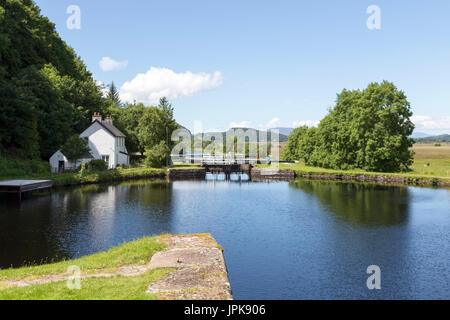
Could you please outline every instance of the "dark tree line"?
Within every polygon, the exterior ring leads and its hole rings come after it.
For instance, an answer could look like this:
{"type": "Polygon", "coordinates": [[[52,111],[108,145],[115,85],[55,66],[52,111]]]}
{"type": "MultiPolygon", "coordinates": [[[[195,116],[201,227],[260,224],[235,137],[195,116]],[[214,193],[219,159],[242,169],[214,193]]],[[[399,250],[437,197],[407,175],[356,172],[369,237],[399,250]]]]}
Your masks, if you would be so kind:
{"type": "Polygon", "coordinates": [[[162,99],[159,107],[146,107],[142,104],[122,105],[116,86],[112,82],[106,97],[102,97],[102,88],[98,86],[84,64],[74,51],[63,41],[55,30],[55,25],[42,15],[37,5],[32,0],[0,0],[0,157],[10,157],[47,160],[54,152],[62,147],[70,137],[80,133],[89,126],[93,112],[100,112],[103,116],[110,115],[114,118],[114,124],[127,135],[126,144],[129,152],[142,152],[151,148],[166,140],[166,126],[169,134],[178,126],[173,118],[173,109],[166,99],[162,99]]]}
{"type": "Polygon", "coordinates": [[[94,81],[91,74],[77,55],[57,34],[54,24],[40,14],[40,10],[31,0],[0,0],[0,154],[30,158],[47,158],[61,146],[67,138],[88,126],[93,111],[103,111],[105,107],[100,90],[94,81]]]}

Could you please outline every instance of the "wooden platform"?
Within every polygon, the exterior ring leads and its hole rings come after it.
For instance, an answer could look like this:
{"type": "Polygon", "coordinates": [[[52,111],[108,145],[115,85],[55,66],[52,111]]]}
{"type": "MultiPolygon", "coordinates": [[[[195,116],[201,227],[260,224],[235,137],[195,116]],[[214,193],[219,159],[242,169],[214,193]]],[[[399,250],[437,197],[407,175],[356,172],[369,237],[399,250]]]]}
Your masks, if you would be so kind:
{"type": "Polygon", "coordinates": [[[21,198],[22,193],[32,191],[40,190],[50,188],[52,187],[52,181],[48,180],[11,180],[7,181],[0,181],[0,193],[15,193],[19,195],[19,198],[21,198]]]}

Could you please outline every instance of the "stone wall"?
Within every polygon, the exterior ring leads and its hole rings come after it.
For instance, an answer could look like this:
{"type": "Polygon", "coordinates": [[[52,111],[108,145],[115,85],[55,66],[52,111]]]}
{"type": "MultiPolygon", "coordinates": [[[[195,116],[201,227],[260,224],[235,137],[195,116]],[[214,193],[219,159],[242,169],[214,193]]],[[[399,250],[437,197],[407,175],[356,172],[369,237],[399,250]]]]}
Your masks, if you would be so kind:
{"type": "Polygon", "coordinates": [[[175,169],[171,169],[169,172],[169,179],[171,180],[175,180],[196,179],[200,179],[204,180],[206,177],[206,170],[203,168],[197,168],[195,169],[178,169],[180,170],[175,169]]]}
{"type": "Polygon", "coordinates": [[[256,182],[269,181],[291,181],[295,179],[295,172],[292,170],[282,170],[270,169],[252,168],[251,171],[251,180],[256,182]]]}
{"type": "Polygon", "coordinates": [[[351,174],[315,173],[310,173],[296,172],[296,177],[301,178],[329,180],[355,181],[360,182],[369,182],[381,184],[406,185],[431,186],[446,187],[450,187],[450,182],[444,181],[438,178],[430,178],[401,175],[370,174],[351,174]]]}

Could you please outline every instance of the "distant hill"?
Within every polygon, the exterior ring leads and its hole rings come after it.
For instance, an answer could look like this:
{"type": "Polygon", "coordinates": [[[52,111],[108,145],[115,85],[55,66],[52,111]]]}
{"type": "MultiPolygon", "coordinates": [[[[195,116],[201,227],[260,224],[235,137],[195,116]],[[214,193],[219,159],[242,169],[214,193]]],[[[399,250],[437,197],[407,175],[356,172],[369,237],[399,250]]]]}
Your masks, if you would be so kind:
{"type": "Polygon", "coordinates": [[[450,142],[450,135],[448,134],[444,134],[442,135],[435,136],[420,138],[415,138],[414,140],[418,143],[437,143],[446,142],[450,142]]]}
{"type": "Polygon", "coordinates": [[[411,136],[411,138],[415,138],[413,139],[420,138],[425,138],[433,136],[425,133],[419,132],[414,132],[411,136]]]}
{"type": "Polygon", "coordinates": [[[289,136],[294,129],[295,128],[285,127],[276,127],[278,128],[273,128],[268,130],[278,130],[280,134],[282,134],[288,136],[289,136]]]}
{"type": "MultiPolygon", "coordinates": [[[[260,138],[258,137],[265,135],[267,135],[267,141],[269,141],[270,143],[271,138],[271,134],[270,130],[274,130],[273,129],[269,129],[268,131],[259,130],[250,128],[232,128],[224,132],[208,132],[208,134],[215,134],[220,135],[220,133],[223,137],[223,141],[225,141],[227,134],[228,133],[232,130],[242,129],[245,132],[251,131],[255,131],[256,133],[256,140],[253,139],[248,142],[259,142],[260,138]]],[[[279,138],[280,142],[286,142],[288,139],[288,135],[284,134],[283,134],[280,129],[279,138]]],[[[198,135],[197,133],[196,138],[198,135]]]]}

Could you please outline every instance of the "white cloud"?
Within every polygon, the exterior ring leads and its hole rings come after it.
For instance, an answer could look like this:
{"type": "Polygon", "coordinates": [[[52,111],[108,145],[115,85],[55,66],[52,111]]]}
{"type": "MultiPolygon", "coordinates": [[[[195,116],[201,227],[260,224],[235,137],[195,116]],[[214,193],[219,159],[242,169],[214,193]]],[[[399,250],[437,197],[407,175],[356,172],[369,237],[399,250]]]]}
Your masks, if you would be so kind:
{"type": "Polygon", "coordinates": [[[266,130],[276,128],[281,126],[281,122],[280,118],[276,117],[272,119],[267,123],[265,124],[258,124],[258,128],[261,130],[266,130]]]}
{"type": "Polygon", "coordinates": [[[434,118],[430,116],[420,115],[415,115],[411,117],[411,121],[415,124],[416,128],[415,129],[416,132],[421,132],[433,134],[445,133],[450,131],[450,117],[438,118],[434,118]]]}
{"type": "Polygon", "coordinates": [[[240,122],[234,122],[230,123],[229,127],[230,129],[233,128],[250,128],[251,126],[251,122],[249,121],[244,121],[240,122]]]}
{"type": "Polygon", "coordinates": [[[201,91],[213,89],[219,87],[223,81],[222,73],[217,71],[213,74],[203,73],[194,73],[187,71],[184,73],[177,73],[170,69],[164,68],[151,67],[148,72],[139,74],[133,79],[125,83],[120,89],[120,94],[122,101],[133,102],[134,100],[148,104],[153,104],[158,102],[160,98],[165,97],[169,99],[173,99],[190,96],[201,91]]]}
{"type": "Polygon", "coordinates": [[[128,64],[128,62],[127,60],[123,61],[117,61],[109,57],[103,57],[99,63],[101,70],[105,72],[118,70],[126,68],[128,64]]]}
{"type": "Polygon", "coordinates": [[[316,127],[319,125],[320,121],[316,120],[305,120],[301,121],[294,121],[292,125],[293,128],[296,128],[301,126],[316,127]]]}
{"type": "Polygon", "coordinates": [[[281,123],[281,120],[280,119],[276,117],[269,121],[267,125],[265,126],[270,129],[271,128],[279,127],[281,123]]]}
{"type": "Polygon", "coordinates": [[[96,81],[97,86],[98,86],[102,89],[100,90],[103,97],[106,97],[109,90],[108,89],[106,86],[103,81],[96,81]]]}

